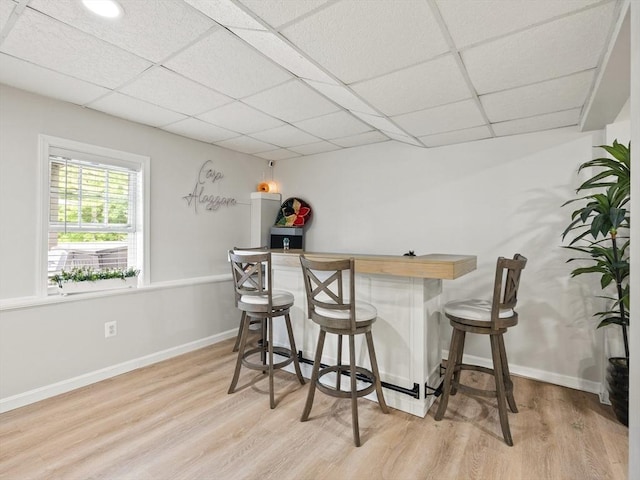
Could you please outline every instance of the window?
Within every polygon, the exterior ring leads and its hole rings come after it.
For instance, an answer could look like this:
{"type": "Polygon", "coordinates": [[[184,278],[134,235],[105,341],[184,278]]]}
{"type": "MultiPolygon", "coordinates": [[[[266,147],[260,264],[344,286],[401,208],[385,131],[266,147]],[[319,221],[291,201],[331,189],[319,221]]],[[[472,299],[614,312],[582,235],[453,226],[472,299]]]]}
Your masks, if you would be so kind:
{"type": "Polygon", "coordinates": [[[46,199],[44,206],[46,221],[46,239],[44,249],[46,253],[46,283],[55,274],[75,268],[89,268],[95,271],[118,268],[137,268],[144,274],[145,232],[145,194],[145,176],[148,177],[148,158],[70,141],[43,136],[42,143],[46,199]]]}

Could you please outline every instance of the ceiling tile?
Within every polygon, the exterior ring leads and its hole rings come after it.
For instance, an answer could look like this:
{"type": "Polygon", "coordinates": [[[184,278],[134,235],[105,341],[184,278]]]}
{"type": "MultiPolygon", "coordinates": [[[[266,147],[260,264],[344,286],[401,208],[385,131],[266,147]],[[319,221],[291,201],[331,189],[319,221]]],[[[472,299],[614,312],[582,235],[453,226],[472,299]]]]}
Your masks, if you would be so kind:
{"type": "Polygon", "coordinates": [[[337,106],[300,81],[294,80],[252,96],[243,99],[243,102],[276,117],[288,122],[293,122],[330,113],[339,110],[337,106]]]}
{"type": "Polygon", "coordinates": [[[583,8],[601,0],[508,0],[484,0],[480,2],[475,2],[467,0],[436,0],[438,8],[457,47],[461,48],[478,42],[522,29],[543,21],[583,8]]]}
{"type": "Polygon", "coordinates": [[[501,136],[512,135],[545,130],[578,124],[581,110],[582,109],[578,108],[559,112],[551,113],[533,117],[515,120],[492,124],[495,134],[501,136]]]}
{"type": "Polygon", "coordinates": [[[359,134],[371,130],[370,126],[361,122],[346,112],[338,112],[294,123],[296,126],[318,137],[325,139],[339,138],[346,136],[359,134]]]}
{"type": "Polygon", "coordinates": [[[371,131],[373,132],[368,132],[357,135],[333,139],[331,142],[346,148],[349,147],[377,143],[390,140],[389,138],[381,133],[376,131],[371,131]]]}
{"type": "Polygon", "coordinates": [[[615,9],[615,3],[607,3],[600,6],[471,48],[462,52],[462,58],[474,86],[479,94],[483,94],[533,83],[589,69],[596,67],[607,37],[615,9]]]}
{"type": "Polygon", "coordinates": [[[183,48],[216,24],[206,16],[177,0],[119,0],[125,13],[119,18],[108,21],[90,12],[77,0],[31,0],[29,6],[78,29],[138,55],[153,62],[158,62],[175,52],[183,48]]]}
{"type": "Polygon", "coordinates": [[[346,87],[342,86],[332,85],[320,82],[305,80],[305,82],[313,88],[343,107],[351,111],[356,111],[376,115],[380,114],[346,87]]]}
{"type": "Polygon", "coordinates": [[[232,34],[225,30],[220,29],[169,60],[165,65],[172,70],[232,97],[239,98],[253,94],[284,82],[292,78],[288,73],[265,58],[232,34]]]}
{"type": "Polygon", "coordinates": [[[234,131],[247,134],[281,126],[284,123],[276,119],[254,109],[240,102],[236,101],[202,114],[198,115],[200,119],[215,125],[234,131]]]}
{"type": "Polygon", "coordinates": [[[535,84],[481,96],[480,100],[490,121],[497,122],[526,117],[583,106],[593,80],[594,70],[588,71],[535,84]]]}
{"type": "Polygon", "coordinates": [[[240,136],[227,140],[216,142],[216,145],[243,153],[252,154],[260,153],[279,149],[278,147],[255,139],[247,136],[240,136]]]}
{"type": "Polygon", "coordinates": [[[194,115],[205,112],[233,101],[230,97],[225,96],[162,67],[157,67],[148,70],[131,83],[119,90],[123,93],[172,110],[189,115],[194,115]]]}
{"type": "Polygon", "coordinates": [[[452,55],[447,55],[437,59],[356,84],[351,86],[354,91],[371,104],[387,115],[395,115],[428,108],[465,99],[472,96],[468,86],[457,64],[452,55]]]}
{"type": "Polygon", "coordinates": [[[283,39],[271,32],[258,31],[254,30],[232,29],[233,32],[273,61],[302,79],[309,79],[336,84],[337,82],[320,68],[305,57],[283,39]]]}
{"type": "Polygon", "coordinates": [[[387,132],[392,132],[403,135],[406,135],[406,133],[398,127],[386,117],[357,112],[351,112],[351,113],[365,122],[379,130],[383,130],[387,132]]]}
{"type": "Polygon", "coordinates": [[[265,142],[282,147],[289,147],[306,144],[318,141],[319,139],[291,125],[283,125],[283,126],[251,134],[252,137],[265,142]]]}
{"type": "Polygon", "coordinates": [[[298,18],[303,15],[327,3],[329,0],[306,0],[302,1],[280,0],[239,0],[245,5],[273,27],[276,28],[298,18]]]}
{"type": "Polygon", "coordinates": [[[207,143],[211,143],[239,136],[239,134],[216,126],[194,118],[188,118],[163,127],[164,130],[191,138],[197,139],[207,143]]]}
{"type": "Polygon", "coordinates": [[[300,154],[286,149],[277,149],[279,150],[274,150],[266,152],[254,154],[257,156],[269,160],[280,160],[292,158],[301,156],[300,154]]]}
{"type": "Polygon", "coordinates": [[[396,123],[410,133],[417,136],[421,136],[457,130],[481,125],[485,123],[479,109],[473,100],[465,100],[455,103],[436,107],[429,109],[393,117],[396,123]]]}
{"type": "Polygon", "coordinates": [[[307,54],[347,84],[379,75],[429,59],[447,51],[448,47],[426,1],[420,0],[357,2],[351,1],[334,3],[326,8],[283,29],[281,33],[307,54]]]}
{"type": "Polygon", "coordinates": [[[79,105],[83,105],[108,93],[110,90],[79,80],[4,54],[0,54],[0,82],[18,88],[79,105]]]}
{"type": "Polygon", "coordinates": [[[289,148],[291,150],[304,155],[310,155],[332,151],[341,149],[342,148],[330,142],[323,141],[310,144],[293,147],[289,148]]]}
{"type": "Polygon", "coordinates": [[[420,137],[420,140],[428,147],[433,147],[460,143],[489,138],[492,136],[491,132],[487,126],[480,126],[461,130],[426,136],[420,137]]]}
{"type": "Polygon", "coordinates": [[[264,29],[264,26],[241,8],[229,0],[184,0],[189,4],[217,22],[228,27],[233,27],[259,29],[264,29]]]}
{"type": "Polygon", "coordinates": [[[134,77],[151,65],[148,61],[35,11],[28,8],[21,15],[5,40],[0,46],[1,51],[76,78],[89,81],[98,85],[114,88],[134,77]]]}
{"type": "Polygon", "coordinates": [[[168,110],[117,92],[113,92],[107,96],[89,104],[88,107],[97,110],[119,117],[148,125],[157,127],[169,124],[177,121],[186,118],[184,115],[168,110]]]}

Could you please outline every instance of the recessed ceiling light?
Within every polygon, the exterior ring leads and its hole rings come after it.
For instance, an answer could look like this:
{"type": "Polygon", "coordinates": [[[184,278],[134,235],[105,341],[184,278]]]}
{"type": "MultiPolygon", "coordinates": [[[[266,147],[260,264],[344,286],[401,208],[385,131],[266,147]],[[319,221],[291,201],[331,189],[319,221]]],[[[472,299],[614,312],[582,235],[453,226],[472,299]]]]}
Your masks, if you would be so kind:
{"type": "Polygon", "coordinates": [[[107,18],[116,18],[122,15],[123,11],[122,7],[117,1],[113,0],[82,0],[83,5],[89,10],[97,15],[107,18]]]}

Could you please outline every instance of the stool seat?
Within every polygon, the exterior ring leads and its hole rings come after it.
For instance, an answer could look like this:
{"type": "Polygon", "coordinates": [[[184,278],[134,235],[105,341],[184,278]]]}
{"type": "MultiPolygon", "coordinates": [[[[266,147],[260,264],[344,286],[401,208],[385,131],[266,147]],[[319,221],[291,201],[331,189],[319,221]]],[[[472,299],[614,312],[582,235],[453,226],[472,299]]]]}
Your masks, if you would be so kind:
{"type": "MultiPolygon", "coordinates": [[[[293,294],[287,291],[277,290],[272,290],[272,306],[276,308],[294,304],[294,298],[293,294]]],[[[240,296],[240,302],[245,304],[254,305],[268,305],[269,299],[268,295],[249,295],[245,294],[240,296]]]]}
{"type": "MultiPolygon", "coordinates": [[[[492,304],[489,300],[471,299],[470,300],[454,301],[448,302],[444,307],[444,311],[446,315],[470,320],[491,322],[492,304]]],[[[514,310],[511,308],[501,308],[499,311],[498,318],[511,318],[514,314],[514,310]]]]}
{"type": "MultiPolygon", "coordinates": [[[[356,324],[364,322],[374,321],[377,317],[377,309],[372,305],[368,303],[356,301],[355,307],[356,311],[356,324]]],[[[317,307],[315,310],[318,315],[333,319],[350,320],[350,310],[339,310],[317,307]]]]}

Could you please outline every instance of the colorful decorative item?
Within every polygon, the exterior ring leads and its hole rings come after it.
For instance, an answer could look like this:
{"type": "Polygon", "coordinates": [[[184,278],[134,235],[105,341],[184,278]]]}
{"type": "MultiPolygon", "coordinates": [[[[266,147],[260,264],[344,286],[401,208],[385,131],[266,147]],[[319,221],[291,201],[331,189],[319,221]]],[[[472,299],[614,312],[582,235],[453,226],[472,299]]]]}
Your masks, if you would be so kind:
{"type": "Polygon", "coordinates": [[[289,198],[282,203],[282,204],[275,223],[276,226],[291,227],[299,227],[304,226],[311,216],[311,207],[305,201],[298,198],[289,198]]]}

